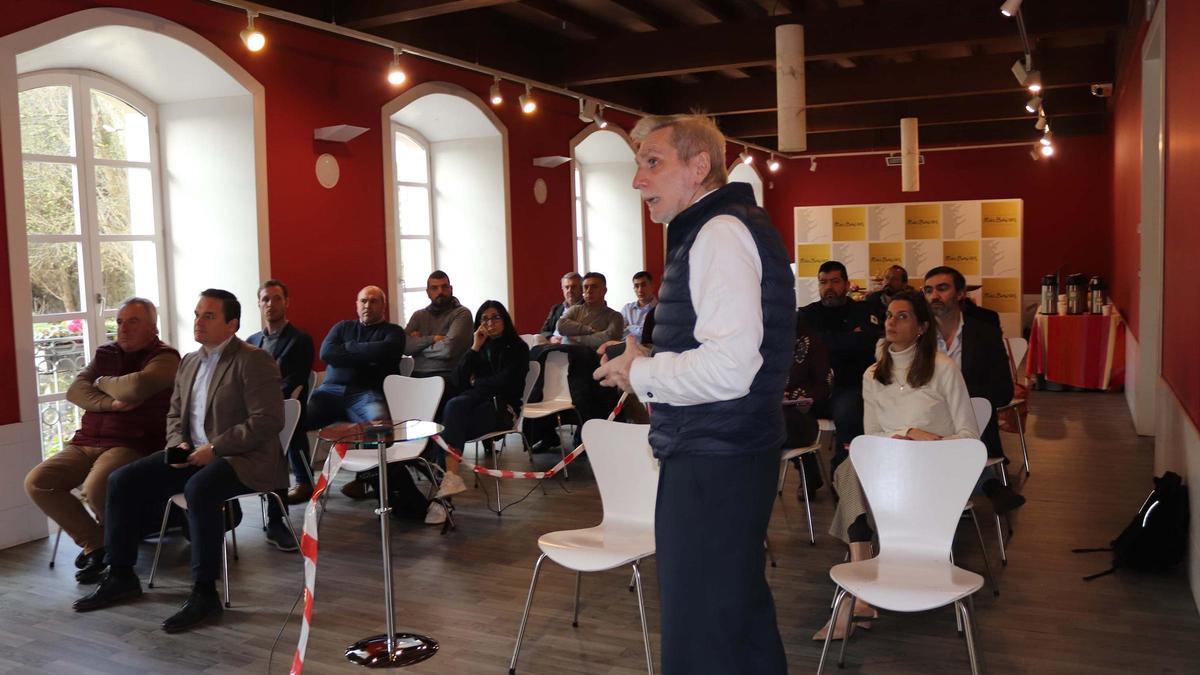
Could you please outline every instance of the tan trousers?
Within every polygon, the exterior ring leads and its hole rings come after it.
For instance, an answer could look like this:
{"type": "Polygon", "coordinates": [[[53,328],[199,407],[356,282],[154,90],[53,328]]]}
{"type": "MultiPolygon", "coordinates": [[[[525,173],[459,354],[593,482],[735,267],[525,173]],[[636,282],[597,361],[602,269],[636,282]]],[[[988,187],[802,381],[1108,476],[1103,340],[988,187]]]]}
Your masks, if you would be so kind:
{"type": "Polygon", "coordinates": [[[113,471],[143,456],[140,452],[124,447],[105,448],[101,447],[68,445],[60,452],[36,466],[25,478],[25,490],[35,504],[61,527],[87,553],[104,546],[103,528],[97,520],[103,521],[108,477],[113,471]],[[78,485],[95,518],[89,514],[80,501],[70,491],[78,485]]]}

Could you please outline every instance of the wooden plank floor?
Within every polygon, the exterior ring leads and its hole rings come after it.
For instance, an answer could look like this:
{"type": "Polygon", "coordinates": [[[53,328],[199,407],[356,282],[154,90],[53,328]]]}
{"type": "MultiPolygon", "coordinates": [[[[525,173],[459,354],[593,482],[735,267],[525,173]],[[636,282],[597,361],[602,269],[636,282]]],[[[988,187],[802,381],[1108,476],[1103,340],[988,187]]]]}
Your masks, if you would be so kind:
{"type": "MultiPolygon", "coordinates": [[[[999,569],[993,531],[983,523],[1003,594],[995,599],[985,590],[976,600],[982,658],[989,673],[1200,673],[1200,621],[1182,569],[1162,578],[1123,573],[1084,584],[1079,576],[1107,567],[1106,554],[1072,555],[1071,547],[1103,545],[1122,529],[1150,488],[1152,445],[1135,437],[1120,394],[1038,393],[1030,435],[1033,475],[1022,488],[1029,501],[1016,518],[1008,568],[999,569]]],[[[158,625],[185,599],[189,586],[186,546],[176,537],[168,542],[156,587],[135,603],[90,614],[72,613],[70,603],[84,591],[71,578],[76,547],[64,539],[55,569],[46,566],[52,542],[43,540],[0,552],[0,673],[286,672],[299,630],[296,616],[283,625],[302,582],[300,556],[276,551],[264,543],[255,506],[249,502],[239,536],[241,557],[231,573],[234,605],[217,625],[174,637],[163,634],[158,625]],[[270,644],[282,626],[283,631],[268,672],[270,644]]],[[[585,464],[574,464],[571,481],[536,492],[498,518],[484,509],[477,489],[458,498],[458,532],[442,537],[436,528],[402,523],[392,528],[399,629],[425,633],[442,642],[438,656],[408,670],[415,673],[504,673],[511,653],[540,533],[594,524],[600,517],[599,497],[585,464]]],[[[645,672],[635,595],[627,592],[628,570],[585,575],[580,627],[570,627],[572,575],[548,562],[544,567],[518,672],[560,675],[645,672]]],[[[316,617],[308,652],[308,673],[353,672],[341,653],[353,640],[384,631],[377,525],[368,502],[352,502],[335,493],[322,526],[316,617]]],[[[831,590],[827,569],[842,559],[844,549],[824,532],[833,510],[827,489],[816,493],[817,546],[808,545],[802,504],[796,500],[794,474],[771,522],[771,540],[779,567],[768,568],[791,672],[814,672],[821,647],[808,638],[827,619],[831,590]]],[[[920,615],[886,617],[851,641],[846,671],[866,673],[969,673],[963,641],[957,638],[950,609],[920,615]]],[[[648,611],[657,661],[657,602],[652,561],[645,566],[648,611]]],[[[960,536],[959,563],[979,571],[982,560],[973,537],[960,536]]],[[[144,544],[139,571],[145,580],[154,548],[144,544]]],[[[525,466],[525,458],[511,451],[503,458],[508,466],[525,466]]],[[[527,483],[509,481],[505,499],[512,500],[527,483]]],[[[1021,456],[1014,438],[1005,438],[1012,459],[1021,456]]],[[[538,455],[539,465],[555,461],[550,455],[538,455]]]]}

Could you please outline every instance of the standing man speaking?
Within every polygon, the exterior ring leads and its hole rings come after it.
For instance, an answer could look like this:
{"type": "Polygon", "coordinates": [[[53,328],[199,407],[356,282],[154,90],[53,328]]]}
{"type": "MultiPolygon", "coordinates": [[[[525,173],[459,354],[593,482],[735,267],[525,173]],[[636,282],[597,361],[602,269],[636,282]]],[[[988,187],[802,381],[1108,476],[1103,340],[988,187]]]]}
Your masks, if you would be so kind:
{"type": "Polygon", "coordinates": [[[603,385],[619,387],[651,405],[650,444],[661,461],[656,511],[656,557],[661,599],[662,668],[665,674],[738,673],[771,674],[787,672],[771,594],[764,575],[764,542],[779,470],[779,450],[785,438],[781,404],[794,342],[794,283],[783,244],[764,210],[757,207],[749,184],[727,184],[724,137],[709,118],[693,115],[643,118],[632,131],[638,168],[632,186],[639,190],[654,222],[668,224],[666,265],[659,296],[652,357],[630,337],[624,354],[602,365],[594,375],[603,385]]]}

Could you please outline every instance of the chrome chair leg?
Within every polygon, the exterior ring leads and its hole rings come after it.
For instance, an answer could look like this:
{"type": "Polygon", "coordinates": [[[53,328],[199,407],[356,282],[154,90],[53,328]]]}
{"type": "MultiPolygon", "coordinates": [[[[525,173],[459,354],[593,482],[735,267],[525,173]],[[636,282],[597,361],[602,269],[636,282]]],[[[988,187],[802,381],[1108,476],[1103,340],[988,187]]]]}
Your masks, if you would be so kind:
{"type": "Polygon", "coordinates": [[[1019,439],[1023,455],[1024,468],[1027,478],[1030,474],[1030,466],[1026,443],[1025,432],[1021,418],[1019,409],[1014,409],[1018,430],[1019,439]]]}
{"type": "Polygon", "coordinates": [[[832,642],[832,638],[834,631],[834,623],[844,599],[847,595],[847,591],[839,587],[836,592],[832,607],[832,612],[830,620],[830,627],[827,632],[817,670],[817,675],[821,674],[829,648],[832,642]]]}
{"type": "Polygon", "coordinates": [[[993,595],[998,597],[1001,592],[991,572],[986,547],[980,526],[973,508],[967,510],[969,510],[973,524],[976,530],[981,549],[985,570],[985,574],[989,582],[993,589],[993,595]]]}
{"type": "Polygon", "coordinates": [[[52,551],[49,562],[49,567],[54,568],[57,553],[62,533],[62,529],[60,526],[55,537],[52,551]]]}
{"type": "Polygon", "coordinates": [[[961,614],[972,675],[979,675],[979,669],[973,635],[973,627],[968,609],[961,601],[955,601],[956,614],[961,614]]]}
{"type": "Polygon", "coordinates": [[[227,540],[222,532],[222,572],[224,588],[224,606],[227,608],[231,606],[228,559],[227,544],[227,540]]]}
{"type": "MultiPolygon", "coordinates": [[[[844,633],[839,654],[838,667],[843,668],[845,664],[845,657],[847,645],[851,638],[854,618],[853,608],[856,602],[855,596],[847,593],[850,610],[847,614],[844,633]]],[[[833,624],[831,623],[830,633],[833,633],[833,624]]],[[[833,620],[836,621],[836,614],[833,620]]]]}
{"type": "Polygon", "coordinates": [[[236,525],[233,521],[232,510],[228,508],[228,500],[222,509],[223,513],[223,527],[227,522],[230,526],[229,531],[232,537],[234,561],[240,560],[237,547],[236,534],[236,525]]]}
{"type": "Polygon", "coordinates": [[[800,468],[802,485],[801,484],[805,505],[808,528],[810,533],[810,545],[815,545],[815,535],[812,518],[810,499],[807,484],[806,471],[803,460],[803,454],[798,459],[798,464],[800,468]]]}
{"type": "Polygon", "coordinates": [[[260,509],[260,514],[262,522],[262,530],[265,532],[267,529],[266,512],[265,514],[266,498],[261,494],[259,495],[260,509]]]}
{"type": "Polygon", "coordinates": [[[578,571],[576,573],[576,579],[574,601],[574,608],[572,626],[574,627],[578,627],[578,622],[580,599],[581,583],[582,573],[578,571]]]}
{"type": "Polygon", "coordinates": [[[539,556],[534,567],[531,582],[519,628],[516,642],[509,666],[509,675],[514,675],[516,671],[516,665],[522,641],[530,611],[533,597],[541,566],[546,557],[544,553],[539,556]]]}
{"type": "Polygon", "coordinates": [[[148,588],[154,588],[154,578],[159,560],[167,526],[170,510],[173,504],[169,499],[165,507],[157,543],[148,582],[148,588]]]}
{"type": "Polygon", "coordinates": [[[653,661],[645,609],[639,564],[640,561],[635,561],[632,565],[633,569],[633,573],[636,584],[640,617],[644,643],[648,673],[650,675],[654,675],[653,661]]]}

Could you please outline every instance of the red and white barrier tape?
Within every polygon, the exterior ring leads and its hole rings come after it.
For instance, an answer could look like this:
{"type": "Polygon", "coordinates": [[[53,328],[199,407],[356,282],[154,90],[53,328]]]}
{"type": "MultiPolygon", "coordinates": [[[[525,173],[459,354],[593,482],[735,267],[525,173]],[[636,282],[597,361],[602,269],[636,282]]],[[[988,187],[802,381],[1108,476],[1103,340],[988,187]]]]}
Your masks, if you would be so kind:
{"type": "MultiPolygon", "coordinates": [[[[303,615],[300,633],[290,672],[293,675],[300,675],[303,670],[305,654],[312,624],[318,549],[318,525],[317,510],[320,500],[338,472],[349,446],[344,443],[334,443],[306,507],[300,544],[300,551],[303,557],[305,578],[303,615]]],[[[434,435],[432,439],[469,469],[478,474],[502,478],[537,479],[550,478],[584,452],[584,445],[580,445],[553,467],[542,472],[519,472],[489,469],[467,462],[457,450],[451,447],[439,436],[434,435]]],[[[623,393],[617,404],[607,418],[610,422],[620,412],[628,395],[623,393]]]]}

